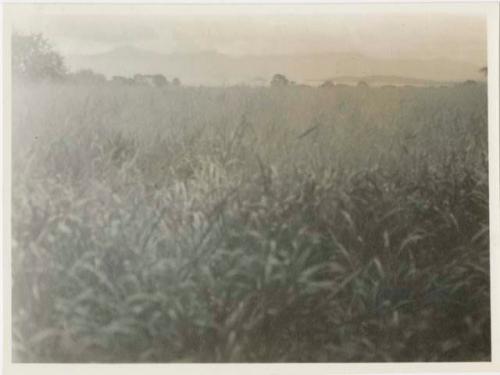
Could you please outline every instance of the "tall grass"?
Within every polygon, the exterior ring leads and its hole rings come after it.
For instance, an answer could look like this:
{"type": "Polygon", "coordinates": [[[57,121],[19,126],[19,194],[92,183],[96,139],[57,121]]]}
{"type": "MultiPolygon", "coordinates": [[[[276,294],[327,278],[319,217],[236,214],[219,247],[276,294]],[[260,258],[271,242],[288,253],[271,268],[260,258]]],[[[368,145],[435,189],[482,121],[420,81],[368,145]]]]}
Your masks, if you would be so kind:
{"type": "Polygon", "coordinates": [[[302,87],[278,88],[169,88],[45,85],[15,87],[13,109],[13,328],[14,360],[24,362],[153,362],[480,361],[490,360],[489,250],[486,86],[480,85],[443,88],[340,88],[325,90],[302,87]]]}

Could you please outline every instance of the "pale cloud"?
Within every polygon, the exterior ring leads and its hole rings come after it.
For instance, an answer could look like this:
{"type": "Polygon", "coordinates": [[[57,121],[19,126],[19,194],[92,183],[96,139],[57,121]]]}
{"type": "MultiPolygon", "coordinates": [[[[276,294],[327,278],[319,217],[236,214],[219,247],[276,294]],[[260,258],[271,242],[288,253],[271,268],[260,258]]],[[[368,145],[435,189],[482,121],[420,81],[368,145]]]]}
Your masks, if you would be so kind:
{"type": "Polygon", "coordinates": [[[266,8],[255,6],[244,13],[241,8],[221,7],[178,7],[173,11],[168,7],[135,8],[131,6],[127,7],[107,8],[105,14],[98,14],[99,6],[94,6],[91,12],[79,10],[88,8],[67,6],[67,10],[55,14],[39,10],[26,11],[22,16],[14,17],[14,26],[22,30],[43,32],[65,53],[95,53],[127,44],[162,52],[187,52],[210,50],[233,55],[306,54],[326,52],[355,52],[377,57],[398,58],[446,58],[472,62],[478,64],[486,61],[486,24],[484,16],[478,15],[451,14],[456,12],[422,12],[410,13],[354,11],[348,12],[321,12],[321,8],[307,8],[307,12],[291,11],[285,7],[266,8]]]}
{"type": "Polygon", "coordinates": [[[51,18],[46,25],[48,32],[54,35],[59,36],[63,35],[76,40],[95,41],[112,44],[115,43],[133,43],[158,38],[158,32],[146,23],[127,16],[57,16],[51,18]]]}

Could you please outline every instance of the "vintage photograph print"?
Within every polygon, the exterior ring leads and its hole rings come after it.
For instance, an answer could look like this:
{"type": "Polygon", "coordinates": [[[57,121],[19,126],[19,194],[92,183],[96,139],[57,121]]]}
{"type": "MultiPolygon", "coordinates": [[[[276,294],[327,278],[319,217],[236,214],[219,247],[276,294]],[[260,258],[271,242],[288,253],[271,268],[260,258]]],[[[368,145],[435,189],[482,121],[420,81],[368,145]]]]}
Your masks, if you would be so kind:
{"type": "Polygon", "coordinates": [[[465,11],[455,4],[388,5],[144,5],[12,4],[7,7],[11,119],[11,288],[11,354],[13,363],[192,363],[487,362],[492,360],[491,342],[487,20],[485,11],[465,11]]]}

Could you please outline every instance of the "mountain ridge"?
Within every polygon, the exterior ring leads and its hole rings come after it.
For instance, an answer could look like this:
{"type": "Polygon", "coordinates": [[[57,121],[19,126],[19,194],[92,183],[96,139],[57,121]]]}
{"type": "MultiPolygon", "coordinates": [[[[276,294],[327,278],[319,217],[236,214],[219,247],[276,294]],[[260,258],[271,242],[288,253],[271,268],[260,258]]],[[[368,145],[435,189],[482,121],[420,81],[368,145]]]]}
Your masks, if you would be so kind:
{"type": "Polygon", "coordinates": [[[147,74],[161,73],[168,77],[178,77],[184,82],[191,84],[222,84],[251,83],[256,76],[264,77],[268,80],[276,73],[285,74],[288,78],[297,82],[320,81],[326,77],[346,77],[395,76],[420,80],[437,81],[461,81],[469,79],[480,79],[480,67],[469,63],[447,59],[395,59],[371,57],[355,52],[321,52],[306,55],[300,54],[292,55],[278,54],[233,56],[213,50],[165,53],[140,48],[128,45],[123,45],[108,51],[89,55],[77,54],[68,56],[66,60],[72,70],[91,69],[109,76],[118,75],[131,76],[138,73],[147,74]]]}

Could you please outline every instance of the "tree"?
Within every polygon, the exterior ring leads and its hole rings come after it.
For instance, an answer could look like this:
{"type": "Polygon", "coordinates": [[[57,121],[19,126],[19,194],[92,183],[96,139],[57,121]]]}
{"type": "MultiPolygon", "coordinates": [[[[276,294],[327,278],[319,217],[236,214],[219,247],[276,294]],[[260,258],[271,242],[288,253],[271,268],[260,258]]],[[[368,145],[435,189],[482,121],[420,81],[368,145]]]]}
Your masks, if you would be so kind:
{"type": "Polygon", "coordinates": [[[270,84],[271,84],[272,87],[281,87],[286,86],[289,84],[289,80],[284,75],[280,74],[275,74],[272,79],[270,84]]]}
{"type": "Polygon", "coordinates": [[[357,85],[358,87],[362,87],[366,88],[369,87],[368,83],[364,81],[359,81],[357,85]]]}
{"type": "Polygon", "coordinates": [[[63,57],[57,52],[53,48],[49,41],[40,34],[36,34],[24,35],[14,32],[11,39],[12,47],[12,71],[14,77],[29,80],[59,80],[65,77],[67,70],[64,63],[63,57]]]}
{"type": "Polygon", "coordinates": [[[147,76],[142,74],[135,74],[133,78],[132,79],[133,83],[137,85],[146,85],[150,84],[148,82],[147,76]]]}
{"type": "Polygon", "coordinates": [[[332,80],[328,80],[324,82],[318,87],[323,88],[333,88],[335,85],[332,80]]]}
{"type": "Polygon", "coordinates": [[[106,82],[106,77],[102,74],[96,73],[89,69],[84,69],[78,71],[74,73],[68,74],[69,81],[80,84],[98,84],[106,82]]]}
{"type": "Polygon", "coordinates": [[[175,86],[180,86],[181,84],[181,82],[179,78],[175,77],[172,81],[172,84],[175,86]]]}
{"type": "Polygon", "coordinates": [[[161,74],[157,74],[153,76],[153,80],[154,86],[159,87],[163,87],[167,85],[168,83],[168,82],[165,76],[161,74]]]}
{"type": "Polygon", "coordinates": [[[487,66],[482,67],[479,71],[481,73],[486,77],[488,76],[488,70],[487,66]]]}
{"type": "Polygon", "coordinates": [[[122,85],[131,85],[134,83],[134,79],[121,76],[113,76],[111,80],[112,83],[114,83],[122,85]]]}

